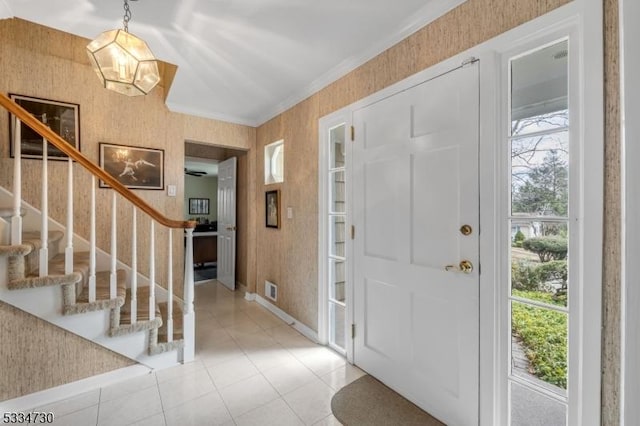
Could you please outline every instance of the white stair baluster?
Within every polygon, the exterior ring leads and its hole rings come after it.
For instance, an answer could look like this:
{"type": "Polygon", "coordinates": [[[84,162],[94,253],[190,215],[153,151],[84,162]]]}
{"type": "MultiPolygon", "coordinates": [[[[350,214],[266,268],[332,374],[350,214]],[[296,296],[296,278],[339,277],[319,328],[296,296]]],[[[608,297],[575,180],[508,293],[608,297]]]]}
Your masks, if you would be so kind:
{"type": "Polygon", "coordinates": [[[193,257],[193,228],[186,228],[185,262],[184,291],[184,298],[183,337],[184,341],[183,356],[183,362],[189,362],[193,360],[195,356],[195,315],[193,302],[194,300],[194,280],[193,257]]]}
{"type": "Polygon", "coordinates": [[[117,294],[117,274],[116,270],[117,262],[117,209],[116,192],[112,190],[111,234],[111,253],[110,282],[110,299],[116,298],[117,294]]]}
{"type": "Polygon", "coordinates": [[[149,319],[151,320],[155,319],[155,237],[154,222],[151,218],[150,234],[149,261],[149,284],[150,288],[149,303],[149,319]]]}
{"type": "Polygon", "coordinates": [[[168,292],[167,321],[167,342],[173,342],[173,259],[172,229],[168,227],[168,275],[167,280],[168,283],[167,288],[168,292]]]}
{"type": "Polygon", "coordinates": [[[73,198],[74,194],[73,189],[73,161],[69,156],[68,163],[68,185],[67,216],[67,227],[66,231],[67,237],[67,245],[65,249],[65,274],[71,274],[74,268],[73,265],[74,256],[73,251],[73,234],[74,230],[73,213],[73,198]]]}
{"type": "Polygon", "coordinates": [[[14,126],[14,151],[14,168],[13,191],[14,196],[13,203],[13,208],[14,212],[11,221],[11,245],[17,245],[22,244],[22,227],[21,204],[21,123],[19,119],[15,118],[12,122],[14,126]]]}
{"type": "Polygon", "coordinates": [[[96,296],[96,188],[96,181],[95,176],[92,175],[91,180],[91,189],[90,212],[90,231],[89,278],[88,282],[89,288],[89,302],[95,302],[96,296]]]}
{"type": "MultiPolygon", "coordinates": [[[[44,137],[42,140],[42,189],[41,194],[42,198],[41,205],[41,241],[39,269],[39,276],[43,277],[48,275],[48,142],[44,137]]],[[[46,114],[43,114],[43,121],[46,125],[46,114]]]]}
{"type": "Polygon", "coordinates": [[[137,210],[135,206],[133,206],[132,217],[132,233],[131,250],[132,254],[131,265],[131,277],[130,281],[131,285],[130,292],[131,290],[131,324],[136,323],[137,319],[137,210]]]}

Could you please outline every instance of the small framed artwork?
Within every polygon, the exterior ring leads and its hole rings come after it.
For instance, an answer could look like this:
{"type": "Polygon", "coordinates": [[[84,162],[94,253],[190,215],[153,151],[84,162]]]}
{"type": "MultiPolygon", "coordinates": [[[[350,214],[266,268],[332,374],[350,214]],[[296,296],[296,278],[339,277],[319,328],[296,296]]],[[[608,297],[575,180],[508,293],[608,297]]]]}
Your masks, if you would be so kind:
{"type": "Polygon", "coordinates": [[[272,190],[266,192],[265,200],[266,212],[265,210],[266,222],[266,227],[275,228],[280,228],[280,209],[279,190],[272,190]]]}
{"type": "Polygon", "coordinates": [[[189,198],[189,214],[200,215],[209,215],[209,198],[189,198]]]}
{"type": "MultiPolygon", "coordinates": [[[[104,170],[125,186],[131,189],[139,189],[160,190],[164,190],[164,150],[120,145],[105,143],[99,143],[99,164],[104,170]]],[[[102,189],[110,187],[104,181],[100,180],[99,185],[102,189]]]]}
{"type": "MultiPolygon", "coordinates": [[[[80,136],[79,105],[70,103],[37,98],[14,94],[10,94],[10,98],[47,126],[73,147],[80,151],[80,136]]],[[[42,159],[43,149],[43,138],[28,126],[21,122],[21,158],[42,159]]],[[[48,160],[67,160],[68,156],[52,144],[48,142],[47,147],[48,160]]],[[[10,115],[10,151],[10,156],[14,158],[14,134],[13,115],[10,115]]]]}

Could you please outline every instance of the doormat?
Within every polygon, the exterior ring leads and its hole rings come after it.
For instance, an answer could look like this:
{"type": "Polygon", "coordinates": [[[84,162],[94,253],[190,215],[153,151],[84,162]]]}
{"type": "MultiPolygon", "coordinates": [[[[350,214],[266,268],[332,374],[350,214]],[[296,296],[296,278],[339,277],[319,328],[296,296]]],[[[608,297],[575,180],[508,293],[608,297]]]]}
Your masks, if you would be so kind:
{"type": "Polygon", "coordinates": [[[369,426],[395,426],[402,425],[441,426],[445,425],[400,395],[369,375],[365,375],[343,388],[332,397],[331,406],[333,414],[343,425],[350,426],[364,425],[369,426]]]}

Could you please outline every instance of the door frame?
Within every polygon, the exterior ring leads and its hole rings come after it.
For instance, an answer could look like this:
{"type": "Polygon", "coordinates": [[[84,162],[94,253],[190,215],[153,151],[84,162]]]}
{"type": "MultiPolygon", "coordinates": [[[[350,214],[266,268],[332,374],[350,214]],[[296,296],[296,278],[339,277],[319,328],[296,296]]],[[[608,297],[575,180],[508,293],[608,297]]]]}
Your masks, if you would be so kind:
{"type": "MultiPolygon", "coordinates": [[[[353,111],[419,84],[458,66],[472,56],[480,60],[480,140],[479,144],[480,214],[480,320],[479,331],[480,343],[479,412],[480,426],[506,425],[507,395],[506,370],[508,351],[503,350],[507,343],[502,331],[507,312],[504,291],[500,286],[501,272],[506,267],[499,244],[506,225],[499,222],[504,202],[502,191],[506,172],[499,143],[503,116],[501,55],[529,43],[534,43],[561,32],[573,34],[579,45],[579,95],[582,102],[579,135],[583,142],[579,166],[590,173],[583,173],[583,181],[579,187],[581,204],[582,229],[602,229],[603,189],[603,72],[602,3],[597,0],[576,0],[456,55],[319,119],[319,165],[326,165],[328,152],[322,149],[328,123],[342,120],[350,126],[353,111]]],[[[570,411],[571,426],[599,424],[600,412],[602,249],[602,236],[600,232],[582,233],[579,272],[583,285],[580,293],[581,321],[574,331],[579,335],[579,347],[570,360],[577,367],[581,388],[570,411]]],[[[326,304],[326,262],[323,255],[326,249],[326,227],[319,217],[319,273],[318,277],[319,329],[321,342],[326,342],[326,312],[323,317],[322,306],[326,304]]],[[[347,321],[353,321],[352,248],[348,245],[347,321]]],[[[326,176],[319,167],[319,213],[326,209],[326,176]]],[[[350,186],[352,169],[350,147],[347,162],[347,222],[351,225],[351,206],[350,186]]],[[[353,361],[353,346],[347,343],[347,359],[353,361]]]]}

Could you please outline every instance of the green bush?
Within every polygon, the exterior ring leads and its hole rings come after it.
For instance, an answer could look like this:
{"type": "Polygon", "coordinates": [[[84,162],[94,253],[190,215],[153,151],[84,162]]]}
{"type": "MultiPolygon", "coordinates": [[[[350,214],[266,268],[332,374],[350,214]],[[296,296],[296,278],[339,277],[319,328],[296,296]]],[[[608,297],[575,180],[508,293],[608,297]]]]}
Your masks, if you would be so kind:
{"type": "Polygon", "coordinates": [[[512,288],[522,290],[539,290],[541,282],[539,276],[536,272],[536,264],[530,262],[525,260],[513,260],[511,266],[511,274],[512,288]]]}
{"type": "MultiPolygon", "coordinates": [[[[531,364],[531,373],[542,380],[565,389],[567,384],[567,317],[564,313],[526,305],[518,302],[512,302],[512,332],[520,338],[525,349],[525,353],[531,364]]],[[[530,292],[522,292],[514,289],[514,295],[532,299],[530,292]]],[[[534,292],[539,294],[534,297],[552,297],[550,293],[534,292]]],[[[555,303],[552,298],[547,303],[555,303]]]]}
{"type": "Polygon", "coordinates": [[[513,242],[512,245],[514,247],[522,247],[522,243],[526,238],[524,234],[520,231],[522,230],[518,230],[514,236],[513,242]]]}
{"type": "Polygon", "coordinates": [[[543,237],[536,237],[525,239],[522,243],[522,247],[537,254],[539,257],[541,262],[548,262],[552,260],[562,260],[566,259],[567,251],[567,240],[565,237],[555,236],[547,236],[543,237]]]}

